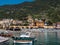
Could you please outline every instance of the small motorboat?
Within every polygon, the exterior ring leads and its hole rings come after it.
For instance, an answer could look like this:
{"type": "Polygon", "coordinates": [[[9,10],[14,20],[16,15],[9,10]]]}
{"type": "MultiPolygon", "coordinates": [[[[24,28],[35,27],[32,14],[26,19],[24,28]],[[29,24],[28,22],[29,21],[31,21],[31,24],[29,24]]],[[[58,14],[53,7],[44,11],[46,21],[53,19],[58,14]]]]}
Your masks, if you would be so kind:
{"type": "Polygon", "coordinates": [[[34,38],[30,37],[30,35],[23,34],[18,37],[13,37],[14,43],[14,45],[34,45],[34,38]]]}

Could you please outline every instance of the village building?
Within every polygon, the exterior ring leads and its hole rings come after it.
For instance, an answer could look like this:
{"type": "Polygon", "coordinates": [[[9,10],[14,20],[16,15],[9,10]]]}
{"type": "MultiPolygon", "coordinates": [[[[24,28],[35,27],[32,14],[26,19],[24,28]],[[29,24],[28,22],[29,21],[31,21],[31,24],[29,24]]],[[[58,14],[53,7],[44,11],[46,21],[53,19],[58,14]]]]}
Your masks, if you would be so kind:
{"type": "Polygon", "coordinates": [[[28,18],[27,21],[29,24],[29,26],[34,26],[34,21],[32,17],[32,16],[29,15],[27,18],[28,18]]]}
{"type": "Polygon", "coordinates": [[[42,28],[44,27],[44,21],[40,20],[35,20],[35,26],[39,26],[37,27],[42,28]]]}
{"type": "Polygon", "coordinates": [[[57,27],[55,28],[60,28],[60,22],[57,22],[55,26],[57,27]]]}
{"type": "Polygon", "coordinates": [[[0,20],[0,26],[1,24],[0,29],[2,27],[4,29],[7,27],[9,27],[11,23],[13,20],[14,19],[4,19],[0,20]]]}
{"type": "Polygon", "coordinates": [[[18,20],[14,20],[13,19],[12,24],[22,24],[24,22],[19,20],[18,20]]]}

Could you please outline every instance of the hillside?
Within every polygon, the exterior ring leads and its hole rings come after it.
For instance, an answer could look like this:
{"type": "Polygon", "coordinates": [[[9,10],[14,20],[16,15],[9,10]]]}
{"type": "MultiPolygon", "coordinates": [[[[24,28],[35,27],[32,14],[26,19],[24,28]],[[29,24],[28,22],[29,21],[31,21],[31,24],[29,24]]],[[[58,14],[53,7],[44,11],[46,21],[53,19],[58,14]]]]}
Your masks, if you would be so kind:
{"type": "Polygon", "coordinates": [[[42,19],[46,19],[47,23],[49,21],[53,23],[56,22],[60,21],[60,0],[36,0],[33,2],[25,2],[20,4],[12,5],[8,5],[0,6],[0,19],[6,18],[10,18],[22,20],[25,20],[28,15],[31,15],[35,20],[35,18],[42,19]]]}

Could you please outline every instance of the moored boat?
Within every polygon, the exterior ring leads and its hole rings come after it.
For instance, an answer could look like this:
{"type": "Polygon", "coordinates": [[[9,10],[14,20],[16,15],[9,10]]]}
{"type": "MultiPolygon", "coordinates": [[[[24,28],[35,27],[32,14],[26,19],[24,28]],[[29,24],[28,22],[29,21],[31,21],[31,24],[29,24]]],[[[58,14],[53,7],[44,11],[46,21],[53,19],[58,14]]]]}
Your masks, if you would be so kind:
{"type": "Polygon", "coordinates": [[[33,38],[28,35],[23,35],[25,34],[21,35],[18,37],[13,37],[14,43],[14,45],[34,45],[34,38],[33,38]]]}
{"type": "Polygon", "coordinates": [[[0,35],[0,45],[9,45],[9,38],[1,37],[0,35]]]}

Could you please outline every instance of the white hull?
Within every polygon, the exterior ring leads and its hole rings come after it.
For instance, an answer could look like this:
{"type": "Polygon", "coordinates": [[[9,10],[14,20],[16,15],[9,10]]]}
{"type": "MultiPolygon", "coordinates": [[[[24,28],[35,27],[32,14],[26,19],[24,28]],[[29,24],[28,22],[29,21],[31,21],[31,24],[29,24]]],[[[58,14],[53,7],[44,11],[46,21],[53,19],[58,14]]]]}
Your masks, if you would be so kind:
{"type": "Polygon", "coordinates": [[[14,43],[32,43],[32,41],[14,41],[14,43]]]}

